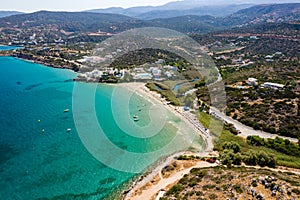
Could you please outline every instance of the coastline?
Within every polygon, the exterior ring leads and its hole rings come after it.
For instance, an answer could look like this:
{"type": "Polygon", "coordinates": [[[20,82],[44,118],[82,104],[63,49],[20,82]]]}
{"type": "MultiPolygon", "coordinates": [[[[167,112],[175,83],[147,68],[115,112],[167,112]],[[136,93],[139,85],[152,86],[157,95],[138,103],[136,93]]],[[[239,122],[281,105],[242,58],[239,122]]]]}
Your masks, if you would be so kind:
{"type": "Polygon", "coordinates": [[[77,63],[75,66],[75,62],[72,62],[68,61],[70,63],[68,63],[65,61],[64,65],[57,65],[46,61],[39,57],[31,57],[25,54],[11,52],[9,52],[13,50],[3,51],[0,50],[0,56],[3,57],[12,57],[20,59],[25,61],[30,62],[37,64],[41,64],[45,66],[55,68],[62,69],[66,69],[74,71],[74,72],[78,72],[78,67],[79,69],[80,64],[77,63]],[[74,65],[72,66],[68,66],[70,65],[71,62],[74,65]],[[66,64],[70,64],[68,65],[66,64]]]}
{"type": "MultiPolygon", "coordinates": [[[[198,135],[203,139],[204,143],[204,148],[201,152],[197,152],[197,155],[204,157],[209,156],[213,149],[212,137],[207,133],[204,130],[201,126],[199,121],[194,114],[187,115],[183,109],[183,107],[178,107],[171,105],[163,98],[157,93],[153,91],[146,87],[145,83],[137,82],[132,82],[130,83],[121,83],[117,85],[120,87],[124,87],[129,90],[134,91],[139,95],[149,101],[155,104],[162,104],[169,111],[173,114],[178,117],[194,130],[195,130],[198,135]],[[197,120],[198,124],[196,122],[197,120]]],[[[164,158],[159,159],[159,161],[151,166],[128,187],[130,188],[125,188],[122,192],[122,199],[127,200],[136,199],[136,192],[142,187],[151,181],[159,173],[161,169],[171,163],[177,157],[183,155],[192,155],[196,153],[185,151],[181,151],[183,152],[178,152],[168,156],[164,158]]],[[[203,164],[201,165],[197,164],[200,168],[203,164]]],[[[181,179],[181,176],[176,177],[181,179]]]]}
{"type": "Polygon", "coordinates": [[[211,138],[210,134],[206,133],[204,128],[202,124],[200,122],[197,116],[189,111],[184,111],[184,107],[171,105],[166,99],[161,97],[161,95],[153,91],[146,87],[146,84],[141,82],[132,82],[128,83],[123,83],[117,84],[118,86],[125,87],[130,90],[134,90],[137,94],[146,99],[156,104],[160,104],[164,105],[165,108],[173,114],[178,117],[183,121],[190,127],[202,138],[205,143],[205,152],[209,152],[213,150],[212,136],[211,138]]]}
{"type": "MultiPolygon", "coordinates": [[[[183,108],[170,105],[170,104],[157,93],[149,90],[145,85],[145,83],[137,82],[128,83],[110,84],[119,87],[125,87],[128,89],[135,89],[138,95],[139,95],[145,99],[155,103],[163,104],[165,108],[183,121],[192,128],[202,137],[205,144],[204,148],[205,148],[202,152],[201,156],[205,156],[209,154],[209,149],[213,147],[207,143],[208,139],[204,131],[200,129],[196,124],[193,124],[193,119],[188,116],[183,115],[183,108]]],[[[150,180],[164,167],[174,160],[174,158],[183,155],[191,154],[193,152],[183,151],[181,152],[177,152],[171,155],[158,159],[158,161],[152,165],[140,176],[134,180],[133,179],[133,184],[130,184],[130,188],[122,192],[122,195],[128,194],[132,194],[136,189],[142,186],[150,180]]],[[[54,67],[50,65],[45,65],[44,63],[36,62],[33,60],[27,60],[29,59],[8,55],[2,55],[4,56],[16,58],[24,61],[37,64],[41,64],[47,67],[54,67]]],[[[71,70],[74,71],[74,70],[66,68],[58,67],[58,68],[71,70]]],[[[197,155],[201,155],[198,152],[197,155]]]]}

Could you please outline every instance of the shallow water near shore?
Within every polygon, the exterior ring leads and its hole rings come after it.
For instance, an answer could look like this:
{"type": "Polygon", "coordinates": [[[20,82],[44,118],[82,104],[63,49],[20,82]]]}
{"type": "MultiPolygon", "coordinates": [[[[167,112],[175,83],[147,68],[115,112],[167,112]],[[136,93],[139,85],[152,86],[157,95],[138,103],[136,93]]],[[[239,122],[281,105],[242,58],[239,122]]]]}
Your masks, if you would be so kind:
{"type": "MultiPolygon", "coordinates": [[[[0,199],[36,199],[40,198],[53,199],[102,199],[117,188],[131,179],[136,174],[115,170],[103,164],[90,154],[83,144],[76,130],[72,110],[73,84],[72,80],[76,75],[73,71],[51,68],[9,57],[0,57],[0,89],[1,93],[0,104],[0,187],[0,199]],[[63,111],[70,108],[69,112],[63,111]],[[67,132],[70,127],[71,131],[67,132]]],[[[140,140],[127,135],[122,129],[117,128],[111,108],[111,95],[115,86],[99,85],[96,91],[95,101],[96,105],[95,109],[97,117],[107,137],[117,146],[129,152],[152,152],[170,142],[175,135],[176,127],[169,124],[163,130],[161,134],[148,140],[140,140]]],[[[130,101],[129,111],[131,115],[138,113],[141,120],[137,122],[142,127],[148,124],[150,120],[146,111],[150,105],[147,100],[134,95],[130,101]]],[[[169,120],[174,124],[179,123],[177,118],[169,114],[169,120]]],[[[83,90],[88,90],[90,85],[81,82],[83,90]]],[[[89,121],[81,121],[84,127],[90,126],[89,121]]],[[[120,165],[130,165],[133,160],[128,160],[120,165]]],[[[199,139],[196,143],[199,149],[203,142],[199,139]]],[[[152,161],[157,161],[162,155],[156,155],[152,161]]],[[[88,117],[90,113],[81,113],[83,117],[88,117]]],[[[132,120],[125,116],[123,120],[132,120]]]]}
{"type": "Polygon", "coordinates": [[[19,46],[10,46],[0,45],[0,51],[3,50],[7,51],[8,50],[13,50],[23,48],[19,46]]]}

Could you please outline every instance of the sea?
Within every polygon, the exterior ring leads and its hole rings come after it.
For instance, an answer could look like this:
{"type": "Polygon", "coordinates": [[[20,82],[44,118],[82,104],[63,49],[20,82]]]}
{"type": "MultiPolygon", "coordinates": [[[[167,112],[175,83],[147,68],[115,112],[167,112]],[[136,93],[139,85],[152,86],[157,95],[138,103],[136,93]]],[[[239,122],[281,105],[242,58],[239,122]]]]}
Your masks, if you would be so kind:
{"type": "Polygon", "coordinates": [[[203,149],[203,141],[177,117],[168,111],[161,115],[161,109],[154,109],[153,102],[133,93],[126,101],[126,94],[130,93],[125,89],[115,89],[120,86],[90,83],[76,83],[71,80],[78,75],[74,72],[69,70],[52,68],[11,57],[0,57],[0,153],[0,199],[10,200],[27,199],[119,199],[122,191],[141,174],[159,162],[162,158],[185,148],[199,150],[203,149]],[[158,130],[154,123],[158,123],[155,119],[156,114],[164,117],[164,122],[158,130]],[[133,115],[138,115],[139,120],[134,122],[133,115]],[[179,145],[184,143],[186,139],[186,145],[179,145]],[[157,133],[152,135],[151,131],[157,133]],[[89,110],[93,104],[93,109],[89,110]],[[139,133],[143,134],[139,138],[139,133]],[[187,147],[187,143],[192,145],[187,147]],[[89,99],[88,95],[92,95],[89,99]]]}

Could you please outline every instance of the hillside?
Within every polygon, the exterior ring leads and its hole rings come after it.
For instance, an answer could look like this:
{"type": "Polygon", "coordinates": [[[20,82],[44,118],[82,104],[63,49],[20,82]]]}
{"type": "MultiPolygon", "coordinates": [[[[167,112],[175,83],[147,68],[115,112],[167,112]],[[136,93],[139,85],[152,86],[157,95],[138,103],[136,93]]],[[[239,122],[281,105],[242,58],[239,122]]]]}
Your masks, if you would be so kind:
{"type": "Polygon", "coordinates": [[[293,36],[295,37],[300,35],[300,23],[291,21],[292,22],[272,23],[268,23],[252,25],[251,26],[235,28],[224,31],[222,31],[222,33],[235,34],[248,34],[246,33],[255,34],[269,34],[276,35],[289,36],[293,36]]]}
{"type": "MultiPolygon", "coordinates": [[[[171,10],[165,11],[160,13],[166,13],[161,18],[150,20],[142,20],[118,14],[99,13],[79,12],[55,12],[43,11],[27,14],[22,14],[1,18],[0,19],[0,27],[12,29],[16,30],[20,28],[25,29],[31,29],[33,28],[59,30],[72,33],[77,32],[99,32],[118,33],[132,28],[149,27],[163,27],[172,29],[186,33],[205,33],[222,29],[226,29],[234,26],[243,27],[262,23],[271,22],[275,23],[289,21],[295,21],[300,19],[300,3],[298,4],[287,4],[265,5],[261,5],[241,10],[227,17],[222,17],[202,16],[206,12],[202,12],[197,8],[190,10],[185,14],[191,13],[199,15],[189,15],[167,18],[163,18],[168,14],[173,15],[175,11],[171,10]]],[[[220,7],[216,7],[215,12],[222,8],[220,7]]],[[[119,8],[113,8],[117,11],[123,9],[119,8]]]]}
{"type": "Polygon", "coordinates": [[[208,168],[204,169],[198,168],[194,168],[179,181],[168,188],[161,199],[161,200],[174,199],[188,199],[192,200],[201,199],[267,199],[271,200],[282,199],[299,199],[300,195],[299,187],[300,181],[299,176],[292,173],[276,173],[266,169],[262,169],[258,170],[253,168],[239,167],[234,168],[216,167],[214,168],[208,168]]]}
{"type": "Polygon", "coordinates": [[[194,33],[206,33],[210,31],[217,30],[214,23],[215,18],[207,16],[200,17],[198,16],[186,16],[164,19],[157,19],[149,21],[140,20],[122,15],[114,14],[93,13],[81,12],[55,12],[42,11],[29,14],[24,14],[2,18],[0,18],[0,27],[12,29],[16,30],[20,28],[25,29],[45,29],[46,26],[49,29],[73,33],[80,32],[97,32],[101,29],[101,32],[116,33],[124,31],[132,28],[149,27],[161,27],[168,28],[187,33],[193,32],[194,33]]]}
{"type": "Polygon", "coordinates": [[[23,14],[21,12],[13,11],[0,11],[0,18],[5,17],[7,17],[12,15],[23,14]]]}
{"type": "Polygon", "coordinates": [[[15,15],[3,18],[0,19],[0,27],[9,28],[7,27],[22,28],[26,28],[41,27],[47,25],[49,25],[57,29],[62,29],[69,32],[77,32],[81,31],[85,32],[90,31],[97,31],[99,30],[107,32],[118,32],[133,28],[139,27],[143,26],[144,22],[139,20],[134,19],[123,15],[111,14],[88,13],[80,12],[58,12],[40,11],[35,13],[15,15]]]}
{"type": "Polygon", "coordinates": [[[266,4],[254,6],[253,7],[241,10],[233,14],[222,19],[220,19],[220,23],[221,23],[227,26],[244,26],[262,23],[271,22],[277,22],[294,21],[299,20],[300,16],[300,3],[294,3],[292,4],[266,4]]]}
{"type": "Polygon", "coordinates": [[[208,16],[204,16],[186,15],[188,16],[184,16],[169,18],[165,18],[150,20],[149,22],[154,26],[162,27],[171,29],[186,33],[206,33],[220,29],[223,29],[227,27],[225,27],[215,23],[215,17],[208,16]]]}
{"type": "MultiPolygon", "coordinates": [[[[195,15],[200,16],[204,15],[221,16],[226,16],[234,13],[241,9],[247,8],[251,6],[256,5],[262,4],[262,2],[258,0],[250,0],[246,1],[240,0],[234,0],[230,1],[220,0],[209,1],[205,0],[183,0],[177,1],[170,2],[164,5],[158,6],[145,6],[133,7],[125,9],[118,7],[114,7],[103,9],[98,9],[88,10],[87,12],[105,13],[109,13],[120,14],[138,18],[143,19],[166,18],[170,17],[174,17],[186,15],[195,15]]],[[[296,0],[264,0],[263,3],[267,4],[300,3],[296,0]]]]}
{"type": "Polygon", "coordinates": [[[193,15],[200,16],[207,15],[223,17],[234,13],[242,9],[248,8],[254,5],[252,4],[245,4],[234,5],[220,5],[208,6],[200,5],[192,7],[186,6],[171,7],[167,6],[155,7],[135,7],[126,9],[115,7],[117,8],[100,9],[90,10],[86,12],[99,13],[109,13],[120,14],[145,20],[150,20],[158,18],[169,18],[188,15],[193,15]]]}

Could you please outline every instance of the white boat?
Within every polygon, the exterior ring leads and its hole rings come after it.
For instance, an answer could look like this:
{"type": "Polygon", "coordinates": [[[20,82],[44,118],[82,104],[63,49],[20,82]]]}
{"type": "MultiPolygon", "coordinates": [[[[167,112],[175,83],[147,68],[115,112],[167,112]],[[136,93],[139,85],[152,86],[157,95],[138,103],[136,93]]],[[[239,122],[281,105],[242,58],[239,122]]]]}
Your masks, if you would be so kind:
{"type": "Polygon", "coordinates": [[[71,132],[71,128],[69,128],[68,127],[67,132],[71,132]]]}
{"type": "Polygon", "coordinates": [[[69,112],[69,109],[65,109],[64,112],[69,112]]]}
{"type": "Polygon", "coordinates": [[[134,115],[133,118],[134,121],[139,121],[139,117],[136,115],[134,115]]]}

